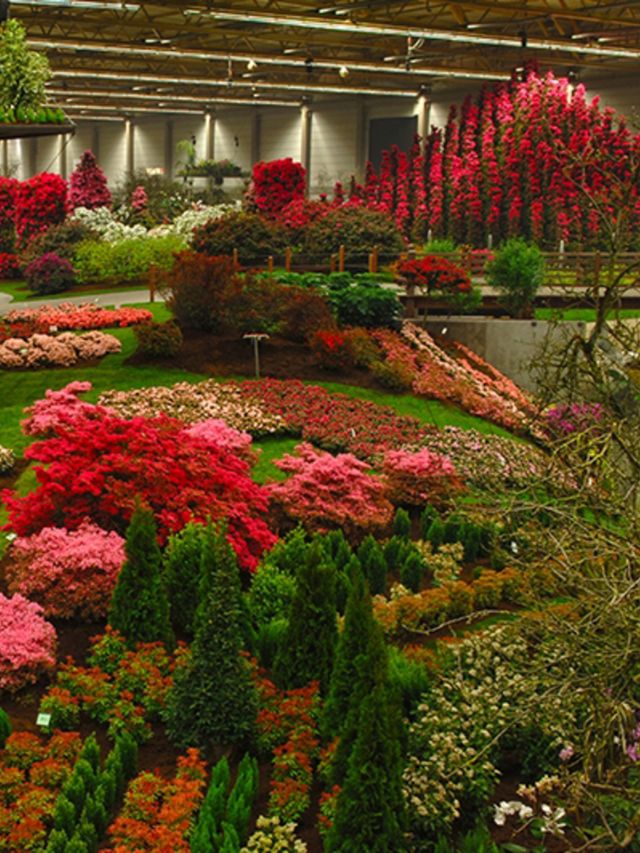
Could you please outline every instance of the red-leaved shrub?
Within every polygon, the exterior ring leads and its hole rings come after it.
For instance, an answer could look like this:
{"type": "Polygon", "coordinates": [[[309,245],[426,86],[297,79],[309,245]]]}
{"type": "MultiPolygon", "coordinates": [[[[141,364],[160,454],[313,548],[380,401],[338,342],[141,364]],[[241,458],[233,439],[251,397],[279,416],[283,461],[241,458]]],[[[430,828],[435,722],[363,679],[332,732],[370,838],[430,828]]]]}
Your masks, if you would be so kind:
{"type": "Polygon", "coordinates": [[[419,259],[402,259],[394,265],[395,272],[400,280],[407,284],[419,287],[429,294],[438,293],[448,294],[459,293],[468,293],[471,289],[471,281],[467,272],[445,257],[434,255],[427,255],[419,259]]]}
{"type": "Polygon", "coordinates": [[[70,176],[68,200],[70,210],[74,210],[79,207],[90,209],[101,207],[110,206],[112,201],[112,196],[107,184],[107,180],[102,169],[98,166],[96,157],[90,150],[86,150],[82,155],[78,164],[70,176]]]}
{"type": "Polygon", "coordinates": [[[9,598],[0,593],[0,690],[16,691],[27,684],[34,683],[43,674],[55,667],[56,632],[52,625],[43,618],[41,605],[30,601],[18,594],[9,598]]]}
{"type": "Polygon", "coordinates": [[[75,530],[70,531],[64,528],[45,528],[33,536],[19,538],[12,544],[10,561],[7,571],[10,592],[22,594],[42,605],[47,616],[61,618],[81,617],[85,620],[99,619],[106,616],[113,589],[125,558],[124,541],[117,533],[104,531],[90,522],[84,522],[75,530]]]}
{"type": "Polygon", "coordinates": [[[272,484],[270,488],[274,508],[286,517],[302,522],[309,529],[322,531],[340,526],[348,535],[360,535],[386,526],[391,519],[392,506],[385,496],[384,484],[370,473],[371,467],[348,452],[335,455],[314,449],[309,443],[302,443],[295,448],[295,455],[286,455],[275,463],[282,470],[292,475],[283,482],[272,484]]]}

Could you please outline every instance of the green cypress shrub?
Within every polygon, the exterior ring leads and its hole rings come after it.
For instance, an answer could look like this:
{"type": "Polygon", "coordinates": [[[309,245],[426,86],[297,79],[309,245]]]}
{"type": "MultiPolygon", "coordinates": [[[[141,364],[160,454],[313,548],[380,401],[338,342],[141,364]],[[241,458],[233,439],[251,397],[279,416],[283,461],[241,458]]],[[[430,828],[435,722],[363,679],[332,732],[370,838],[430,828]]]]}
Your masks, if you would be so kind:
{"type": "Polygon", "coordinates": [[[274,563],[266,562],[259,566],[252,579],[251,586],[247,597],[249,612],[253,623],[258,630],[275,619],[281,619],[287,617],[296,587],[295,576],[284,570],[274,563]]]}
{"type": "Polygon", "coordinates": [[[404,508],[397,508],[393,521],[392,533],[395,535],[406,539],[410,537],[411,531],[411,522],[409,514],[404,508]]]}
{"type": "Polygon", "coordinates": [[[91,764],[85,759],[81,757],[76,761],[73,770],[73,776],[81,778],[84,784],[86,795],[88,795],[94,791],[97,781],[95,771],[91,764]]]}
{"type": "Polygon", "coordinates": [[[241,844],[239,836],[233,824],[225,821],[222,825],[223,833],[223,842],[220,848],[220,853],[240,853],[241,848],[241,844]]]}
{"type": "Polygon", "coordinates": [[[64,784],[61,793],[74,807],[74,826],[81,813],[86,795],[86,789],[84,779],[74,771],[64,784]]]}
{"type": "Polygon", "coordinates": [[[113,784],[114,795],[113,800],[114,803],[122,797],[126,786],[126,779],[121,758],[115,749],[110,752],[105,761],[102,778],[109,790],[113,784]]]}
{"type": "Polygon", "coordinates": [[[421,587],[425,572],[425,566],[423,558],[416,549],[411,549],[407,555],[402,565],[400,572],[400,582],[406,587],[414,592],[418,592],[421,587]]]}
{"type": "Polygon", "coordinates": [[[289,574],[295,577],[299,568],[303,565],[306,558],[306,553],[309,547],[309,543],[304,528],[298,526],[294,530],[287,534],[285,538],[278,541],[274,547],[265,557],[265,563],[277,566],[280,570],[289,574]]]}
{"type": "Polygon", "coordinates": [[[433,552],[436,553],[445,541],[445,532],[444,525],[440,518],[438,517],[433,520],[427,532],[426,540],[431,543],[433,552]]]}
{"type": "Polygon", "coordinates": [[[99,770],[100,760],[100,750],[95,735],[93,733],[85,739],[79,757],[87,761],[91,766],[95,774],[99,770]]]}
{"type": "Polygon", "coordinates": [[[5,711],[0,708],[0,749],[4,748],[7,739],[11,733],[12,729],[9,717],[5,711]]]}
{"type": "Polygon", "coordinates": [[[431,524],[439,515],[436,509],[430,505],[426,505],[422,511],[420,517],[420,538],[426,541],[429,528],[431,524]]]}
{"type": "Polygon", "coordinates": [[[132,735],[125,731],[119,734],[114,748],[120,762],[125,779],[131,779],[135,774],[137,769],[138,755],[138,744],[132,735]]]}
{"type": "Polygon", "coordinates": [[[364,574],[368,581],[370,588],[372,594],[384,594],[386,590],[387,576],[387,564],[382,550],[378,542],[371,535],[367,535],[361,544],[358,550],[357,555],[361,563],[364,574]]]}
{"type": "Polygon", "coordinates": [[[91,851],[84,840],[77,833],[68,843],[65,849],[65,853],[91,853],[91,851]]]}
{"type": "Polygon", "coordinates": [[[169,617],[169,606],[165,589],[160,577],[161,555],[157,542],[155,519],[150,510],[137,505],[127,529],[125,546],[126,558],[113,593],[109,614],[109,624],[123,635],[131,648],[138,643],[160,641],[172,646],[174,640],[169,617]]]}
{"type": "Polygon", "coordinates": [[[46,853],[65,853],[69,840],[68,836],[64,830],[54,828],[50,833],[47,841],[47,845],[45,849],[46,853]]]}
{"type": "Polygon", "coordinates": [[[387,853],[391,851],[398,853],[407,849],[403,836],[404,822],[404,806],[402,788],[402,764],[395,709],[391,706],[388,691],[383,683],[378,683],[363,700],[358,718],[357,735],[349,761],[343,788],[338,797],[334,824],[326,840],[325,849],[328,853],[387,853]]]}
{"type": "Polygon", "coordinates": [[[320,542],[316,539],[308,549],[306,561],[298,571],[296,590],[291,605],[287,630],[275,661],[274,671],[279,684],[286,689],[303,687],[313,680],[318,680],[323,694],[327,690],[332,668],[337,635],[335,580],[335,569],[324,553],[320,542]]]}
{"type": "Polygon", "coordinates": [[[343,570],[337,572],[336,579],[336,605],[338,613],[344,614],[349,594],[351,590],[353,574],[362,571],[359,559],[355,554],[353,554],[343,570]]]}
{"type": "Polygon", "coordinates": [[[110,814],[115,805],[116,797],[116,788],[114,776],[112,771],[103,770],[100,774],[98,784],[96,788],[95,795],[96,803],[101,804],[107,814],[110,814]]]}
{"type": "Polygon", "coordinates": [[[278,653],[288,629],[288,619],[275,619],[266,624],[259,627],[256,637],[256,651],[260,664],[270,670],[273,666],[278,653]]]}
{"type": "Polygon", "coordinates": [[[351,577],[352,586],[346,605],[343,629],[338,641],[334,665],[331,677],[328,694],[323,713],[322,727],[328,738],[336,735],[348,712],[356,677],[356,663],[359,657],[366,653],[374,623],[370,591],[359,565],[354,567],[351,577]]]}
{"type": "Polygon", "coordinates": [[[63,832],[67,839],[71,837],[75,830],[77,816],[75,804],[64,793],[60,793],[56,799],[53,817],[53,825],[54,829],[63,832]]]}
{"type": "Polygon", "coordinates": [[[472,562],[478,559],[481,550],[482,538],[482,532],[480,526],[472,522],[468,522],[463,524],[460,530],[460,539],[464,548],[464,560],[468,562],[472,562]]]}
{"type": "Polygon", "coordinates": [[[448,517],[444,523],[444,543],[448,544],[452,544],[460,541],[460,536],[462,528],[465,523],[465,519],[459,515],[454,513],[448,517]]]}
{"type": "Polygon", "coordinates": [[[198,601],[198,589],[204,529],[202,524],[189,523],[178,533],[170,537],[162,558],[162,578],[166,589],[169,602],[172,625],[179,631],[189,635],[193,635],[193,621],[198,601]]]}
{"type": "Polygon", "coordinates": [[[239,571],[235,555],[227,540],[225,528],[217,532],[210,528],[205,539],[199,588],[199,603],[194,621],[195,635],[190,656],[176,672],[166,711],[167,731],[172,741],[181,747],[193,746],[206,748],[213,744],[236,744],[248,741],[253,735],[257,710],[257,696],[246,661],[241,657],[241,595],[239,571]]]}

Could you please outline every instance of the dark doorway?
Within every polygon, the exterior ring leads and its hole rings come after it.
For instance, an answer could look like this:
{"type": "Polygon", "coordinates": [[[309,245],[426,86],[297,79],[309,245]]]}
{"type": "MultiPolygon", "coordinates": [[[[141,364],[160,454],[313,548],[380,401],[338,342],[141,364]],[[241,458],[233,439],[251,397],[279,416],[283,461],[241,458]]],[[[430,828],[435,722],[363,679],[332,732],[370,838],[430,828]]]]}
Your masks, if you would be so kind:
{"type": "Polygon", "coordinates": [[[412,117],[371,119],[369,125],[369,157],[375,169],[379,170],[382,152],[389,149],[395,144],[404,152],[408,152],[413,144],[414,138],[417,131],[417,116],[412,117]]]}

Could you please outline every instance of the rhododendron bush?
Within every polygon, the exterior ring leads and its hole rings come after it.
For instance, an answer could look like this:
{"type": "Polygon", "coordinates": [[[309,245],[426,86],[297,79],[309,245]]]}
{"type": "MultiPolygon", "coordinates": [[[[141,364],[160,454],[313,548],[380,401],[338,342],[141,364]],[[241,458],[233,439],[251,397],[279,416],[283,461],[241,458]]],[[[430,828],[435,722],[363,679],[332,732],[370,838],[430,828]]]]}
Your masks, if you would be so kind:
{"type": "Polygon", "coordinates": [[[181,529],[188,521],[227,518],[229,522],[229,538],[243,567],[254,569],[262,552],[276,541],[262,517],[266,513],[268,500],[266,491],[251,481],[249,464],[228,450],[198,436],[189,434],[179,422],[165,417],[122,419],[99,407],[71,406],[77,410],[55,422],[60,402],[49,397],[49,412],[39,413],[42,425],[53,424],[54,435],[30,446],[25,452],[25,458],[46,464],[36,468],[38,487],[24,498],[6,490],[3,495],[9,514],[11,529],[21,535],[33,534],[45,527],[60,526],[77,529],[87,517],[104,529],[124,533],[138,494],[154,511],[161,541],[165,541],[169,533],[181,529]]]}
{"type": "Polygon", "coordinates": [[[114,309],[100,307],[92,303],[81,305],[65,303],[58,305],[45,305],[39,308],[19,309],[8,312],[4,319],[11,324],[29,323],[33,325],[37,331],[49,332],[52,326],[61,331],[98,329],[108,327],[125,327],[151,321],[153,315],[149,310],[126,307],[114,309]]]}
{"type": "Polygon", "coordinates": [[[19,275],[19,264],[17,256],[12,254],[0,251],[0,280],[17,278],[19,275]]]}
{"type": "Polygon", "coordinates": [[[404,450],[391,450],[386,452],[383,459],[383,472],[390,499],[395,502],[420,506],[427,504],[439,506],[464,488],[452,463],[447,457],[434,453],[427,448],[423,448],[415,453],[404,450]]]}
{"type": "Polygon", "coordinates": [[[30,239],[53,225],[64,221],[66,215],[67,183],[59,174],[41,173],[26,181],[20,183],[16,189],[14,221],[16,233],[21,244],[25,245],[30,239]]]}
{"type": "Polygon", "coordinates": [[[326,530],[337,525],[348,533],[360,533],[383,528],[391,519],[393,509],[386,497],[383,482],[371,475],[369,466],[348,452],[336,455],[314,449],[309,443],[297,445],[294,455],[286,455],[274,463],[282,470],[292,475],[283,482],[272,484],[270,488],[272,498],[278,509],[290,518],[301,521],[310,529],[326,530]]]}
{"type": "MultiPolygon", "coordinates": [[[[582,84],[570,89],[569,80],[527,69],[524,79],[484,87],[475,98],[467,97],[460,109],[452,108],[446,128],[434,128],[422,145],[418,139],[408,157],[395,146],[384,154],[378,175],[369,164],[363,195],[368,203],[387,209],[403,232],[421,240],[430,235],[453,237],[457,242],[486,247],[489,233],[497,243],[510,236],[522,236],[556,251],[560,238],[579,246],[598,245],[599,218],[587,201],[587,193],[602,206],[615,208],[619,183],[626,179],[628,158],[638,147],[638,137],[627,128],[625,121],[610,109],[602,109],[597,98],[589,104],[582,84]]],[[[631,213],[637,221],[640,210],[631,213]]]]}
{"type": "Polygon", "coordinates": [[[254,165],[252,177],[252,199],[259,212],[269,216],[276,216],[293,201],[304,198],[306,185],[306,173],[304,167],[290,158],[285,158],[266,162],[262,161],[254,165]]]}
{"type": "Polygon", "coordinates": [[[76,335],[68,331],[56,336],[35,334],[25,339],[15,337],[4,340],[0,345],[0,368],[36,368],[46,366],[69,366],[81,361],[97,359],[111,353],[120,352],[121,342],[112,335],[97,331],[76,335]]]}
{"type": "Polygon", "coordinates": [[[106,177],[98,164],[95,156],[90,150],[86,150],[82,155],[76,167],[70,176],[68,200],[70,211],[80,207],[87,209],[93,209],[110,205],[112,201],[111,193],[108,187],[106,177]]]}
{"type": "Polygon", "coordinates": [[[8,597],[0,593],[0,690],[16,691],[28,684],[36,682],[40,676],[53,669],[55,665],[56,633],[52,625],[45,620],[41,606],[18,594],[8,597]]]}
{"type": "Polygon", "coordinates": [[[45,528],[33,536],[19,538],[12,543],[7,573],[9,592],[19,593],[42,605],[47,616],[62,618],[80,617],[87,620],[105,618],[117,577],[125,558],[124,541],[117,533],[105,531],[86,521],[75,530],[69,531],[64,528],[45,528]]]}

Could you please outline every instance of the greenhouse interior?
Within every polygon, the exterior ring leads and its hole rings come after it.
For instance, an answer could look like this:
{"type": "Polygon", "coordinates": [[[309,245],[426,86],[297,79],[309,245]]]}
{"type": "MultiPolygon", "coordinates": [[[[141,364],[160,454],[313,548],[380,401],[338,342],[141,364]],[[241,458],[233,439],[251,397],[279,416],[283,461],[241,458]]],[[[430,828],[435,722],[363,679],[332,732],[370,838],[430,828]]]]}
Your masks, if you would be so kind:
{"type": "Polygon", "coordinates": [[[613,0],[534,0],[530,2],[323,0],[0,0],[0,853],[323,853],[640,853],[640,111],[640,5],[613,0]]]}

